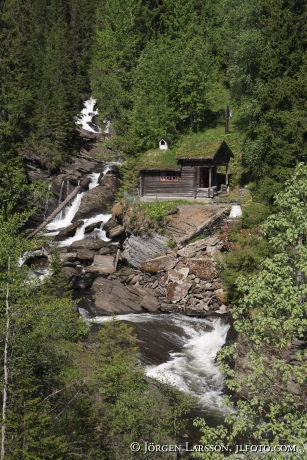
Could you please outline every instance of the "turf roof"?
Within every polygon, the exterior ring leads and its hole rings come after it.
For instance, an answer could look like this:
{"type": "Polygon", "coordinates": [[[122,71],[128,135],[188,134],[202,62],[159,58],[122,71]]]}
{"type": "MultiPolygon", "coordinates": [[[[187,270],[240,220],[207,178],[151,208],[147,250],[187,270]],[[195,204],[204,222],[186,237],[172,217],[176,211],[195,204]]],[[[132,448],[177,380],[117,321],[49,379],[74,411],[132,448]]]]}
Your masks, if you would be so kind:
{"type": "Polygon", "coordinates": [[[212,159],[224,140],[234,153],[238,153],[240,149],[240,137],[237,132],[226,135],[224,126],[219,127],[214,129],[209,129],[202,133],[193,134],[182,137],[172,148],[167,150],[153,149],[146,152],[141,156],[138,162],[138,169],[142,170],[169,169],[173,170],[179,169],[178,164],[178,160],[183,159],[212,159]]]}

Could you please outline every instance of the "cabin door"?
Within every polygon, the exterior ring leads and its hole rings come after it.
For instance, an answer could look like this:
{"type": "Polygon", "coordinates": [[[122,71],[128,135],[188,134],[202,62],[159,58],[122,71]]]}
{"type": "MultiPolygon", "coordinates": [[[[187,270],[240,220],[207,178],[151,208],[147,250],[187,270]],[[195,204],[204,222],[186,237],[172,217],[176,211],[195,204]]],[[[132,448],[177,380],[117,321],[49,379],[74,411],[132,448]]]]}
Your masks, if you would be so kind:
{"type": "Polygon", "coordinates": [[[212,185],[210,184],[209,186],[210,178],[210,169],[212,168],[204,167],[199,167],[199,180],[198,187],[201,188],[208,188],[212,185]]]}

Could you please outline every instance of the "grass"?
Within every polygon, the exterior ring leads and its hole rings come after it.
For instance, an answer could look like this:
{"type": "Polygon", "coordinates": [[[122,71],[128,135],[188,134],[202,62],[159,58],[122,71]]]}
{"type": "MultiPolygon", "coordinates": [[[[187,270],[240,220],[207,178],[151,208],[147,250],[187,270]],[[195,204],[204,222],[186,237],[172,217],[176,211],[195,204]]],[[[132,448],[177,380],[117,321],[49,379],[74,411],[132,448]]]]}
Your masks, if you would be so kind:
{"type": "Polygon", "coordinates": [[[241,137],[239,133],[234,130],[229,134],[226,135],[224,126],[219,126],[213,129],[209,129],[201,133],[192,134],[188,136],[184,136],[176,149],[176,158],[213,158],[218,149],[223,141],[227,142],[227,143],[234,153],[234,155],[241,153],[241,137]]]}
{"type": "Polygon", "coordinates": [[[155,232],[162,233],[164,232],[168,221],[168,215],[177,211],[177,206],[175,202],[171,201],[159,202],[144,203],[143,202],[128,206],[128,207],[124,216],[124,225],[129,228],[136,234],[151,234],[155,232]]]}
{"type": "Polygon", "coordinates": [[[157,149],[151,149],[143,154],[140,158],[137,165],[138,169],[161,169],[166,170],[171,169],[169,170],[179,169],[174,149],[163,150],[157,149]]]}
{"type": "Polygon", "coordinates": [[[187,158],[204,158],[213,158],[218,149],[223,141],[226,141],[229,146],[233,151],[235,156],[241,156],[241,145],[242,139],[240,134],[234,130],[229,134],[225,136],[225,129],[222,125],[213,129],[209,129],[204,132],[187,135],[182,137],[171,149],[167,150],[152,149],[141,155],[137,165],[138,169],[178,169],[178,159],[187,158]]]}

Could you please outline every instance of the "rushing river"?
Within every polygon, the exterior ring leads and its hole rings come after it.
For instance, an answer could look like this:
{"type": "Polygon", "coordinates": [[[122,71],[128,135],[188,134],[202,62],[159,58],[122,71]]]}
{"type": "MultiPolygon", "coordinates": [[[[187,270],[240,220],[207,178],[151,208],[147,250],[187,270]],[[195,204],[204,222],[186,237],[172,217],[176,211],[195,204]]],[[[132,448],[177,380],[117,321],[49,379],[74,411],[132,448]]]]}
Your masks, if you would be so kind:
{"type": "MultiPolygon", "coordinates": [[[[135,329],[138,339],[143,361],[146,367],[146,372],[148,376],[195,396],[199,402],[199,414],[205,416],[208,421],[215,423],[222,420],[225,413],[225,408],[223,404],[223,376],[216,362],[216,355],[225,342],[229,326],[226,322],[219,318],[211,320],[175,314],[143,314],[117,315],[117,319],[127,322],[135,329]]],[[[103,317],[89,318],[83,309],[80,313],[88,320],[95,324],[102,324],[113,319],[111,317],[103,317]]]]}

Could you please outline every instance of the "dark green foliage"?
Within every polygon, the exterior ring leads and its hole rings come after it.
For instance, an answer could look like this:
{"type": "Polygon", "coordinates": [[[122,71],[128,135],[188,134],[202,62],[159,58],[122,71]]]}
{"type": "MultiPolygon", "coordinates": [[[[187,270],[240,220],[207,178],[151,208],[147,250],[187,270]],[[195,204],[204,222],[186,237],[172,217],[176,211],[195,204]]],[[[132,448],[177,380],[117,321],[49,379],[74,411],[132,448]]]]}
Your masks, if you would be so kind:
{"type": "Polygon", "coordinates": [[[231,13],[228,25],[230,33],[235,25],[239,32],[230,40],[232,57],[229,70],[232,93],[238,105],[237,123],[246,133],[246,142],[243,160],[256,180],[265,177],[271,178],[273,191],[278,191],[273,183],[283,182],[288,179],[290,170],[294,168],[298,161],[306,161],[306,114],[305,105],[307,90],[305,77],[306,69],[305,47],[307,38],[306,23],[307,10],[303,1],[281,1],[276,2],[260,0],[252,3],[239,1],[231,13]]]}
{"type": "Polygon", "coordinates": [[[20,149],[32,150],[41,158],[42,162],[51,170],[59,166],[76,147],[75,118],[81,107],[81,96],[89,91],[88,69],[91,53],[91,33],[96,0],[89,3],[72,0],[68,2],[57,0],[51,3],[47,0],[33,1],[5,0],[1,7],[1,48],[0,103],[1,107],[0,134],[1,150],[6,153],[16,146],[20,149]]]}
{"type": "Polygon", "coordinates": [[[17,214],[8,218],[1,213],[0,218],[1,249],[0,254],[0,289],[1,305],[9,304],[9,310],[1,309],[0,322],[1,337],[0,344],[2,364],[4,355],[3,350],[5,336],[7,341],[9,359],[5,364],[8,371],[8,404],[6,414],[6,438],[5,442],[6,458],[11,459],[35,458],[40,459],[70,458],[68,440],[62,435],[60,427],[61,420],[60,415],[62,407],[57,412],[50,398],[52,394],[65,387],[65,382],[61,375],[63,370],[71,366],[70,356],[65,352],[65,344],[82,338],[86,330],[78,318],[72,300],[62,287],[61,296],[51,294],[54,290],[53,283],[59,283],[59,277],[55,273],[55,278],[50,280],[48,288],[40,287],[31,275],[26,265],[20,266],[19,260],[25,250],[31,250],[31,245],[18,235],[25,219],[17,214]],[[7,320],[9,325],[7,330],[6,326],[7,320]]]}
{"type": "Polygon", "coordinates": [[[224,253],[222,263],[223,270],[222,275],[224,281],[227,287],[230,302],[237,301],[241,294],[238,292],[237,285],[238,277],[242,275],[246,276],[258,271],[261,260],[269,255],[272,251],[270,245],[262,236],[262,226],[265,220],[271,211],[270,207],[266,206],[262,203],[250,202],[243,207],[243,218],[238,222],[233,224],[229,227],[225,227],[223,236],[227,242],[227,247],[228,251],[224,253]]]}
{"type": "Polygon", "coordinates": [[[224,74],[220,72],[224,63],[224,56],[216,57],[217,48],[222,52],[222,43],[219,36],[211,31],[220,21],[213,6],[211,11],[209,4],[205,6],[196,1],[163,1],[150,5],[143,1],[123,3],[115,0],[108,0],[98,10],[100,20],[97,27],[96,49],[92,70],[93,89],[102,111],[102,117],[109,117],[121,138],[123,149],[130,154],[155,146],[160,136],[170,136],[173,140],[184,132],[195,131],[216,124],[228,100],[228,95],[225,83],[224,74]]]}
{"type": "MultiPolygon", "coordinates": [[[[138,442],[143,446],[144,440],[150,439],[155,443],[173,443],[182,428],[182,420],[191,408],[191,401],[175,390],[168,389],[151,384],[144,376],[144,372],[138,360],[138,349],[136,339],[131,328],[122,322],[115,320],[106,323],[99,334],[100,347],[97,351],[98,355],[96,378],[96,385],[99,389],[101,397],[101,404],[98,408],[101,429],[101,442],[108,453],[107,460],[119,460],[123,458],[152,458],[159,460],[161,453],[146,453],[142,452],[132,453],[129,447],[132,442],[138,442]]],[[[172,455],[165,454],[165,459],[171,459],[172,455]]]]}

